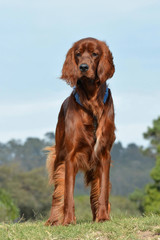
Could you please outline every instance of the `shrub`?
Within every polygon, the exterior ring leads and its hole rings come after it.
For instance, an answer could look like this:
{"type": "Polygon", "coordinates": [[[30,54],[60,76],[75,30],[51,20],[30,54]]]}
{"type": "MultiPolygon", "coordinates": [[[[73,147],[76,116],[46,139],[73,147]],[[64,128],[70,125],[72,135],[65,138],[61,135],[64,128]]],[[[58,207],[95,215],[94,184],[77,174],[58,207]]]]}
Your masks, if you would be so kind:
{"type": "Polygon", "coordinates": [[[10,196],[5,190],[1,189],[0,190],[0,221],[5,221],[14,220],[19,217],[19,209],[17,207],[13,202],[13,201],[10,196]]]}

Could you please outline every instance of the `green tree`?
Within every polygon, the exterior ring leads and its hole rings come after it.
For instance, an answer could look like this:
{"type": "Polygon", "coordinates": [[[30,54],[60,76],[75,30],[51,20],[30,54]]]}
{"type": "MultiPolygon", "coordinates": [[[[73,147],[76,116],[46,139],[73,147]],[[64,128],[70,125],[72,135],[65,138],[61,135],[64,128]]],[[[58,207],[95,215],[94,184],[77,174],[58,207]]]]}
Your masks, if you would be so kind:
{"type": "Polygon", "coordinates": [[[146,185],[144,199],[144,212],[147,213],[153,212],[156,213],[160,214],[160,117],[157,118],[157,119],[153,121],[153,125],[152,127],[148,127],[148,129],[146,133],[144,133],[144,138],[149,140],[150,141],[150,145],[148,149],[152,155],[154,155],[156,160],[155,167],[151,170],[150,175],[154,182],[154,183],[146,185]]]}
{"type": "Polygon", "coordinates": [[[18,218],[19,216],[19,210],[15,204],[14,203],[11,197],[4,189],[0,188],[0,221],[5,221],[14,220],[18,218]]]}
{"type": "MultiPolygon", "coordinates": [[[[6,165],[0,166],[0,188],[2,188],[6,190],[10,195],[18,207],[19,208],[20,216],[24,218],[25,219],[36,218],[40,216],[45,216],[48,212],[50,208],[52,189],[53,188],[48,186],[48,181],[45,168],[43,167],[34,169],[30,171],[25,172],[20,169],[17,164],[10,164],[6,165]]],[[[1,216],[1,211],[0,214],[1,216]]]]}
{"type": "Polygon", "coordinates": [[[43,136],[45,136],[45,140],[44,138],[46,145],[54,145],[55,143],[55,134],[52,132],[48,132],[43,136]]]}

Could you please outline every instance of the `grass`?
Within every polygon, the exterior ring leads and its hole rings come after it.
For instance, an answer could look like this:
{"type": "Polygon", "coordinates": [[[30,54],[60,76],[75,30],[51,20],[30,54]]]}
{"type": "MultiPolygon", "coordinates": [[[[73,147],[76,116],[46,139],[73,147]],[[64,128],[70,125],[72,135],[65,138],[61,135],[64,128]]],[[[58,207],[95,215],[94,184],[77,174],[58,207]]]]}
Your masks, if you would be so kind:
{"type": "Polygon", "coordinates": [[[135,206],[128,200],[122,197],[111,197],[110,201],[112,206],[111,216],[111,220],[103,223],[93,223],[91,218],[91,214],[88,196],[80,196],[75,198],[76,215],[77,219],[77,225],[70,225],[66,227],[61,226],[55,227],[48,227],[44,226],[45,220],[31,221],[20,223],[9,223],[11,224],[1,223],[0,226],[0,240],[59,240],[63,239],[78,240],[137,240],[143,239],[160,240],[160,216],[156,215],[145,216],[143,217],[135,210],[135,206]]]}
{"type": "Polygon", "coordinates": [[[0,224],[0,240],[56,240],[67,239],[78,240],[82,239],[87,240],[123,240],[132,239],[136,240],[143,239],[147,240],[148,239],[156,239],[156,240],[160,239],[160,217],[155,215],[143,217],[112,217],[110,221],[102,223],[93,223],[86,220],[82,222],[80,220],[76,225],[72,225],[65,227],[61,226],[55,227],[44,227],[44,221],[37,221],[33,222],[29,221],[24,223],[6,224],[0,224]]]}
{"type": "MultiPolygon", "coordinates": [[[[118,196],[112,196],[110,197],[111,209],[111,215],[114,216],[120,217],[123,216],[140,216],[140,214],[138,210],[136,210],[136,205],[128,199],[126,197],[118,196]]],[[[75,198],[75,212],[76,216],[79,221],[90,220],[91,222],[92,216],[90,207],[90,203],[89,196],[78,196],[76,197],[75,198]]]]}

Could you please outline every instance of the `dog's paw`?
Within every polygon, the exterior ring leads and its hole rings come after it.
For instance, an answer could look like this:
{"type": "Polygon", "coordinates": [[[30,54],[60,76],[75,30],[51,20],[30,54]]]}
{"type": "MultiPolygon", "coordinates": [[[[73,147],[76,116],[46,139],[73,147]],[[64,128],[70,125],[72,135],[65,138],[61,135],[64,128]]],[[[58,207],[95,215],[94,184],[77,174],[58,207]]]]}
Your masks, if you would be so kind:
{"type": "Polygon", "coordinates": [[[63,224],[62,225],[66,226],[70,224],[76,224],[76,217],[74,216],[70,216],[68,215],[64,217],[63,224]]]}
{"type": "Polygon", "coordinates": [[[100,207],[102,208],[99,208],[96,218],[96,220],[94,221],[98,222],[102,222],[110,220],[109,212],[108,214],[105,207],[100,207]]]}
{"type": "Polygon", "coordinates": [[[53,220],[49,218],[45,223],[45,226],[58,226],[59,224],[58,220],[53,220]]]}

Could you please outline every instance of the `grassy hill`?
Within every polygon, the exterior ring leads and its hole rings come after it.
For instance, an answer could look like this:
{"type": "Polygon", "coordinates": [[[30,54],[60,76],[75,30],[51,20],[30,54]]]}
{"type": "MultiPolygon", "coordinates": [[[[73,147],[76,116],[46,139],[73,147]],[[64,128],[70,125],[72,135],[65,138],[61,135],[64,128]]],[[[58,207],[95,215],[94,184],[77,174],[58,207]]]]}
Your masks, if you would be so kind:
{"type": "Polygon", "coordinates": [[[136,240],[145,239],[145,240],[149,239],[160,240],[160,217],[155,215],[146,217],[112,217],[110,221],[102,223],[93,223],[86,220],[84,222],[78,221],[77,225],[71,225],[66,227],[62,226],[54,227],[48,227],[44,226],[44,221],[30,222],[11,224],[0,224],[0,240],[31,240],[29,239],[36,240],[58,240],[62,239],[81,240],[79,239],[88,240],[123,240],[132,239],[136,240]]]}
{"type": "Polygon", "coordinates": [[[91,213],[89,201],[89,196],[79,196],[75,198],[75,206],[76,212],[77,224],[75,225],[53,227],[48,227],[44,226],[45,221],[44,217],[41,217],[41,220],[35,221],[30,220],[25,222],[11,223],[10,224],[2,223],[0,225],[0,240],[58,240],[62,239],[81,240],[121,240],[134,239],[138,240],[143,239],[153,239],[160,240],[160,216],[153,215],[149,216],[140,216],[138,211],[135,210],[135,206],[127,199],[123,197],[116,197],[112,196],[110,199],[111,205],[111,220],[103,223],[93,223],[91,213]]]}

